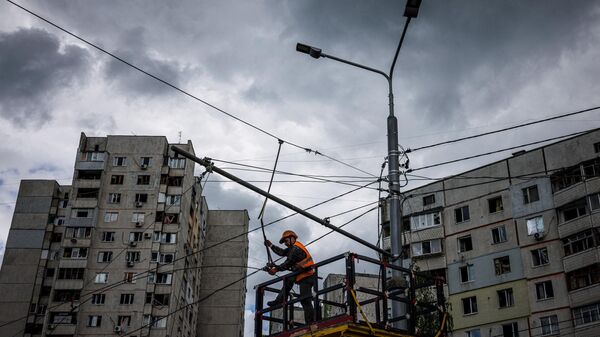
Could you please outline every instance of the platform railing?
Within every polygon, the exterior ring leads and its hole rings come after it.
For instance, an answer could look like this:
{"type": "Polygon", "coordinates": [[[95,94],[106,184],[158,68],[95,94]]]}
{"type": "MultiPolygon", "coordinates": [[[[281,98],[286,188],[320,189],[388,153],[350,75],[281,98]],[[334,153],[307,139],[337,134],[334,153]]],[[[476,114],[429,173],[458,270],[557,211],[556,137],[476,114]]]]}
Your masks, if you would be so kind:
{"type": "Polygon", "coordinates": [[[438,279],[434,279],[425,273],[420,273],[413,270],[396,266],[384,261],[348,252],[317,263],[312,267],[315,273],[311,296],[302,297],[295,295],[289,296],[291,289],[286,289],[283,303],[270,307],[265,307],[265,297],[278,294],[286,284],[286,280],[300,274],[302,270],[287,274],[260,284],[256,288],[255,337],[276,336],[286,336],[305,325],[294,320],[296,304],[309,297],[312,301],[315,315],[312,321],[320,326],[327,322],[334,324],[342,322],[364,324],[378,328],[414,335],[417,315],[433,314],[437,313],[441,316],[445,302],[442,282],[438,279]],[[319,287],[319,272],[330,265],[343,261],[345,271],[341,283],[319,287]],[[370,274],[366,276],[377,277],[377,287],[364,286],[356,282],[356,278],[367,274],[356,274],[356,263],[370,264],[379,269],[378,274],[370,274]],[[417,302],[416,290],[426,287],[435,287],[432,303],[417,302]],[[392,301],[398,301],[406,304],[407,311],[403,316],[391,317],[391,305],[392,301]],[[282,329],[275,331],[270,330],[266,335],[263,330],[265,322],[280,325],[282,329]],[[337,291],[338,296],[341,289],[343,295],[339,302],[332,299],[326,295],[337,291]],[[391,323],[405,321],[406,330],[393,328],[391,323]],[[387,277],[389,269],[398,271],[399,277],[395,279],[387,277]],[[371,317],[366,320],[359,310],[370,308],[371,317]],[[274,317],[273,312],[282,309],[281,317],[274,317]],[[325,307],[336,314],[322,313],[325,307]],[[356,297],[350,294],[351,290],[355,293],[356,297]],[[355,300],[362,296],[363,300],[355,300]]]}

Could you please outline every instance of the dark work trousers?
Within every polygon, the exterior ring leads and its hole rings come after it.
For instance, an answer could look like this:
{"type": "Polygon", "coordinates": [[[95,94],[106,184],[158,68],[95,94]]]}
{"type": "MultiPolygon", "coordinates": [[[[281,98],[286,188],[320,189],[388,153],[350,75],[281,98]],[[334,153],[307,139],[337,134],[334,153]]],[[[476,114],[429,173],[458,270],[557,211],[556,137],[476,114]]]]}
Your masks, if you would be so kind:
{"type": "MultiPolygon", "coordinates": [[[[300,289],[300,297],[310,296],[300,301],[303,308],[305,321],[307,325],[314,321],[314,312],[312,296],[312,288],[315,282],[315,274],[305,278],[298,282],[300,289]]],[[[295,278],[294,277],[286,279],[286,286],[282,288],[282,289],[275,300],[279,303],[283,303],[284,291],[286,287],[289,292],[293,286],[295,278]]]]}

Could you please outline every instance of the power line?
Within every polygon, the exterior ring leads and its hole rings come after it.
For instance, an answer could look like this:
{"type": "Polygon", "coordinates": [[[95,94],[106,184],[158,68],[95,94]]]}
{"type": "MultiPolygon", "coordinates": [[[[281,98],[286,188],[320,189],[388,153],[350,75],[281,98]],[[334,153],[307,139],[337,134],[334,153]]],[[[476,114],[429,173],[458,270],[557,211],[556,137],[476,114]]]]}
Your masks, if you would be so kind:
{"type": "Polygon", "coordinates": [[[595,110],[600,109],[600,106],[590,108],[586,109],[568,113],[555,116],[531,122],[521,124],[514,126],[496,130],[456,139],[433,144],[428,145],[407,150],[407,154],[408,153],[420,150],[453,143],[484,136],[507,131],[510,130],[523,127],[553,120],[583,113],[595,110]]]}
{"type": "Polygon", "coordinates": [[[445,165],[462,161],[476,158],[489,155],[498,153],[523,147],[528,146],[534,145],[550,141],[560,139],[585,133],[589,131],[581,131],[561,136],[550,138],[543,140],[515,146],[493,151],[476,155],[465,157],[458,159],[448,161],[434,164],[421,167],[414,169],[410,169],[406,171],[408,173],[429,168],[445,165]]]}
{"type": "Polygon", "coordinates": [[[6,1],[43,21],[86,44],[99,51],[142,73],[163,84],[217,111],[266,135],[289,145],[305,151],[309,153],[314,153],[315,155],[319,155],[341,164],[374,177],[374,175],[359,168],[332,157],[316,150],[306,147],[301,146],[292,142],[283,139],[267,131],[228,112],[205,100],[198,97],[168,81],[165,80],[143,69],[120,57],[85,39],[32,11],[10,0],[6,0],[6,1]]]}

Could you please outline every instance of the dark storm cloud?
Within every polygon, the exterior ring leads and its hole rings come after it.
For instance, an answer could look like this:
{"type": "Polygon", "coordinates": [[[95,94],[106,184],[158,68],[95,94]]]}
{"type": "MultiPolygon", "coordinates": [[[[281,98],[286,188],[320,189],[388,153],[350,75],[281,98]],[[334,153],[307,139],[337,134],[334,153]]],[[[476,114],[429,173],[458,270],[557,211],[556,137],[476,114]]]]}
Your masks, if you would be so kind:
{"type": "Polygon", "coordinates": [[[0,116],[13,122],[19,126],[38,125],[51,118],[52,108],[51,104],[52,95],[59,91],[62,87],[71,85],[75,82],[81,81],[87,76],[88,52],[78,46],[70,45],[61,46],[57,37],[41,29],[20,29],[13,32],[0,34],[0,93],[0,116]]]}
{"type": "MultiPolygon", "coordinates": [[[[121,49],[114,52],[114,54],[148,73],[153,75],[176,86],[179,85],[180,76],[178,63],[159,59],[151,55],[150,51],[145,44],[145,30],[140,27],[128,31],[121,36],[121,49]]],[[[108,81],[113,83],[117,83],[120,88],[130,92],[134,95],[142,95],[149,96],[172,93],[176,92],[172,88],[118,60],[114,58],[111,58],[105,68],[105,75],[108,81]]]]}

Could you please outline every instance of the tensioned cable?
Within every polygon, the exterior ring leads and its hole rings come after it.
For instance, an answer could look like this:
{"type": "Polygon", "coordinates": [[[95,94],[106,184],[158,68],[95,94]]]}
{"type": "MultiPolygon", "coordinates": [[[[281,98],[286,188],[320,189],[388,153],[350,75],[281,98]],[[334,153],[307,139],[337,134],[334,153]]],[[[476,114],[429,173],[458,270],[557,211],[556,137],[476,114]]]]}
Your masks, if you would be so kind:
{"type": "Polygon", "coordinates": [[[461,158],[453,160],[420,167],[415,169],[411,169],[407,170],[407,173],[413,172],[419,170],[440,166],[448,164],[476,158],[489,155],[498,153],[523,147],[542,143],[554,140],[556,140],[572,136],[583,134],[589,131],[581,131],[561,136],[549,138],[544,140],[519,145],[502,149],[480,154],[461,158]]]}
{"type": "Polygon", "coordinates": [[[301,146],[292,142],[283,139],[228,112],[212,104],[205,100],[200,98],[177,86],[143,69],[120,57],[85,39],[32,11],[10,0],[6,0],[6,1],[45,22],[71,36],[79,40],[97,50],[150,77],[175,90],[211,108],[223,114],[256,130],[275,139],[280,140],[287,144],[305,151],[309,153],[313,153],[324,157],[353,169],[374,177],[376,176],[359,168],[332,157],[311,148],[301,146]]]}
{"type": "Polygon", "coordinates": [[[447,141],[442,142],[428,145],[407,150],[407,154],[408,153],[420,150],[453,143],[489,135],[506,131],[527,126],[549,121],[557,119],[571,116],[595,110],[600,109],[600,106],[590,108],[573,112],[555,116],[531,122],[521,124],[514,126],[496,130],[479,134],[447,141]]]}
{"type": "MultiPolygon", "coordinates": [[[[279,158],[283,141],[278,140],[279,145],[275,161],[270,180],[267,191],[267,193],[270,193],[279,158]]],[[[265,232],[264,225],[264,221],[263,219],[264,211],[269,197],[265,197],[263,204],[259,213],[258,219],[260,220],[263,237],[265,244],[268,240],[265,232]]],[[[267,252],[268,262],[269,266],[273,261],[269,247],[265,245],[266,252],[267,252]]]]}

